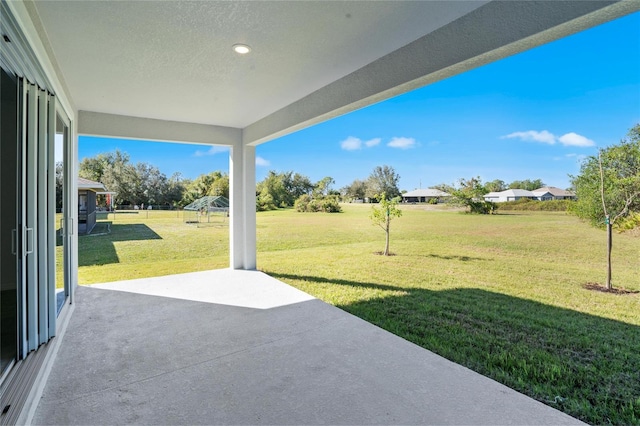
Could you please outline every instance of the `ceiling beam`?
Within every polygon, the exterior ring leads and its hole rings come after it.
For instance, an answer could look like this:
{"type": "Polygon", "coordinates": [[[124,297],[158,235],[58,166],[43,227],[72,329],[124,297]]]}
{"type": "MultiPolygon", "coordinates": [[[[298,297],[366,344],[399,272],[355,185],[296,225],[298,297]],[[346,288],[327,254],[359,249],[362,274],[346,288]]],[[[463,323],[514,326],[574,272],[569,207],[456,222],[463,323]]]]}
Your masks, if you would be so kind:
{"type": "Polygon", "coordinates": [[[78,135],[85,135],[120,138],[158,141],[231,146],[241,141],[242,129],[229,127],[145,118],[86,111],[78,111],[78,135]]]}

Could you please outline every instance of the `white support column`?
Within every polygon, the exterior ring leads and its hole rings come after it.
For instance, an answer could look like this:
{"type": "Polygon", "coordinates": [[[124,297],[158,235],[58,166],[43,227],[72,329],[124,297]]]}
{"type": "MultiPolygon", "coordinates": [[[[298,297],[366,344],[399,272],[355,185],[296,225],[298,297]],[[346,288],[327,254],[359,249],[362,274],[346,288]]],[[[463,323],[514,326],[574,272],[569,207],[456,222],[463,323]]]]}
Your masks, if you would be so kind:
{"type": "Polygon", "coordinates": [[[246,146],[239,140],[232,147],[230,151],[230,268],[250,270],[256,268],[256,230],[255,207],[255,146],[246,146]]]}
{"type": "Polygon", "coordinates": [[[243,195],[244,191],[243,184],[243,164],[242,141],[236,141],[230,151],[229,167],[230,183],[230,233],[229,237],[230,269],[243,269],[244,266],[242,245],[243,235],[242,219],[244,214],[243,209],[243,195]]]}
{"type": "Polygon", "coordinates": [[[243,150],[243,175],[244,197],[244,258],[244,269],[251,270],[255,270],[257,266],[256,257],[257,253],[256,240],[256,185],[255,146],[244,145],[243,150]]]}

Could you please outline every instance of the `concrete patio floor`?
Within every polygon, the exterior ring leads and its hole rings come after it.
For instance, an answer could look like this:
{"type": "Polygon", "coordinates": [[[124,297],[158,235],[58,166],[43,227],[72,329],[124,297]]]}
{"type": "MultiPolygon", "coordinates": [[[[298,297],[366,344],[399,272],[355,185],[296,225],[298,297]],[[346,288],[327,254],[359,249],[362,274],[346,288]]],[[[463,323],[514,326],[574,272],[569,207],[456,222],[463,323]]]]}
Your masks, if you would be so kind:
{"type": "Polygon", "coordinates": [[[575,419],[325,303],[260,272],[219,270],[80,287],[76,292],[76,305],[32,421],[36,424],[471,424],[581,424],[575,419]]]}

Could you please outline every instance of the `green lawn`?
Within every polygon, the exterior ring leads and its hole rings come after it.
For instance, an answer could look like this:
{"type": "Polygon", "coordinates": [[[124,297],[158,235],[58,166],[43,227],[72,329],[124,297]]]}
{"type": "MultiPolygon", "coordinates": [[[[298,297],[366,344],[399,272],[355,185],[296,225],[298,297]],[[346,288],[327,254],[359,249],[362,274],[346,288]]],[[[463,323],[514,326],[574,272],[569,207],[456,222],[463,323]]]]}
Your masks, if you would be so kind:
{"type": "MultiPolygon", "coordinates": [[[[404,216],[392,222],[391,250],[396,256],[384,257],[373,254],[383,249],[385,234],[368,220],[369,205],[346,205],[342,214],[297,213],[291,210],[258,213],[258,265],[261,270],[353,314],[587,422],[597,424],[640,424],[640,294],[617,295],[585,290],[583,284],[603,281],[605,272],[605,233],[563,213],[513,213],[490,216],[475,216],[446,211],[426,211],[417,206],[404,207],[404,216]]],[[[80,283],[91,283],[224,267],[228,266],[228,228],[224,226],[199,228],[183,224],[179,218],[158,216],[147,219],[132,215],[114,220],[110,236],[80,237],[80,283]]],[[[631,290],[640,290],[640,238],[627,235],[614,235],[613,284],[631,290]]]]}
{"type": "Polygon", "coordinates": [[[92,234],[98,234],[107,231],[107,224],[111,233],[107,235],[79,236],[79,283],[84,284],[114,281],[223,268],[229,267],[229,234],[228,221],[200,227],[183,223],[182,212],[160,211],[139,211],[108,215],[108,220],[99,220],[92,234]]]}

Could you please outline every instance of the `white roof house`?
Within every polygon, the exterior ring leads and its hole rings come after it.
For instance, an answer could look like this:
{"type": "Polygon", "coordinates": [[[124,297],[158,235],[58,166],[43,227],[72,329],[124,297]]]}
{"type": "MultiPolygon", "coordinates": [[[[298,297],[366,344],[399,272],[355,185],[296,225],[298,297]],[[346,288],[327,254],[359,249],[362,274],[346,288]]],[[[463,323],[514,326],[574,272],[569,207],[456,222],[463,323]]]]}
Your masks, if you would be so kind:
{"type": "Polygon", "coordinates": [[[434,188],[428,188],[424,189],[418,189],[404,193],[402,196],[403,202],[427,202],[432,199],[436,199],[440,200],[452,196],[448,193],[434,188]]]}
{"type": "Polygon", "coordinates": [[[482,197],[486,200],[484,201],[501,202],[516,201],[524,198],[529,199],[536,199],[535,194],[531,191],[520,189],[508,189],[508,190],[497,192],[490,192],[482,197]]]}
{"type": "MultiPolygon", "coordinates": [[[[23,215],[2,223],[4,229],[24,229],[16,236],[20,254],[1,249],[2,263],[23,265],[10,279],[15,283],[15,327],[9,355],[0,361],[0,384],[19,373],[33,379],[27,386],[40,390],[56,356],[26,357],[62,340],[52,339],[84,300],[73,300],[78,283],[78,208],[78,167],[78,135],[229,146],[230,207],[229,236],[229,265],[232,270],[256,270],[256,146],[299,130],[592,27],[639,10],[639,2],[540,1],[342,2],[312,1],[301,2],[77,1],[0,1],[0,77],[2,81],[2,114],[21,126],[4,126],[0,152],[8,181],[0,185],[0,198],[23,215]],[[55,145],[59,136],[63,146],[64,182],[62,218],[55,217],[55,145]],[[59,240],[64,268],[60,291],[56,291],[56,253],[59,240]],[[24,161],[10,162],[20,152],[24,161]],[[17,176],[25,176],[24,185],[18,185],[17,176]],[[27,138],[17,131],[25,128],[27,138]],[[63,232],[55,232],[61,222],[63,232]]],[[[39,401],[34,397],[28,401],[12,401],[3,412],[2,423],[24,423],[39,401]]],[[[38,392],[8,389],[1,395],[34,395],[38,392]]],[[[211,422],[211,416],[193,419],[193,423],[211,422]]],[[[149,419],[139,418],[138,423],[153,423],[149,419]]]]}
{"type": "Polygon", "coordinates": [[[575,192],[565,190],[555,187],[542,187],[531,192],[541,201],[554,200],[573,199],[577,198],[575,192]]]}

